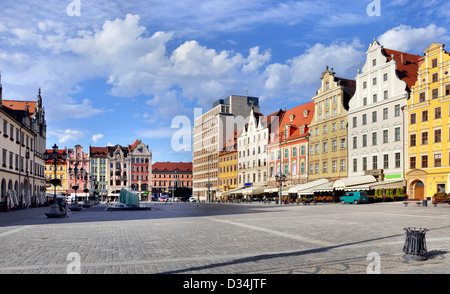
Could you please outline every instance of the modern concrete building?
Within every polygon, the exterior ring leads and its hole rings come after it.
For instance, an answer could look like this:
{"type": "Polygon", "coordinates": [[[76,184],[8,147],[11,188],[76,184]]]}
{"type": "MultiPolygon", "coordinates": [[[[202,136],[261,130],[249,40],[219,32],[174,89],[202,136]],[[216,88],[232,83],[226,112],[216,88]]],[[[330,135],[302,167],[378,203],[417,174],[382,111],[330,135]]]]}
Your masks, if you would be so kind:
{"type": "Polygon", "coordinates": [[[362,69],[356,77],[356,91],[349,104],[348,117],[348,177],[356,177],[366,175],[373,175],[378,181],[387,180],[397,182],[399,187],[404,187],[404,169],[403,138],[404,134],[403,109],[409,96],[410,90],[416,81],[419,56],[384,48],[375,39],[366,53],[366,61],[362,69]]]}
{"type": "Polygon", "coordinates": [[[450,131],[449,127],[450,113],[450,53],[445,51],[443,44],[433,43],[424,51],[424,56],[419,59],[419,68],[417,81],[412,88],[411,97],[407,102],[405,110],[406,137],[405,135],[407,193],[411,199],[431,199],[437,193],[450,193],[450,131]]]}
{"type": "Polygon", "coordinates": [[[213,201],[217,198],[217,194],[219,187],[219,167],[218,162],[219,154],[223,147],[228,137],[235,131],[243,127],[248,121],[252,105],[257,113],[259,110],[259,99],[254,97],[232,95],[226,98],[216,101],[213,105],[212,109],[201,115],[195,118],[193,130],[193,196],[200,199],[200,201],[213,201]]]}
{"type": "Polygon", "coordinates": [[[332,67],[329,71],[328,65],[321,77],[321,86],[314,97],[312,98],[315,105],[314,116],[309,127],[310,132],[309,143],[309,167],[308,180],[311,181],[321,179],[327,179],[331,181],[347,177],[347,111],[349,107],[349,101],[353,97],[356,85],[356,81],[336,77],[332,67]]]}
{"type": "Polygon", "coordinates": [[[42,102],[41,92],[40,89],[36,101],[3,100],[3,91],[0,78],[0,154],[1,158],[0,173],[0,210],[7,211],[14,208],[21,208],[43,204],[45,200],[45,194],[46,185],[44,175],[45,164],[43,156],[46,150],[46,128],[45,113],[42,102]]]}

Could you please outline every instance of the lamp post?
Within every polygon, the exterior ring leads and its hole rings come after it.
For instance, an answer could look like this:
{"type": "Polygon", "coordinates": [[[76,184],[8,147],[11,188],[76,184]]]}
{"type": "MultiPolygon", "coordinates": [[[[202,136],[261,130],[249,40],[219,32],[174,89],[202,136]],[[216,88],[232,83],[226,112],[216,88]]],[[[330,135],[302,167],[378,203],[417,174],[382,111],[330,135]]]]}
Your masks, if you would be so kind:
{"type": "Polygon", "coordinates": [[[63,217],[67,216],[67,215],[65,211],[60,211],[59,207],[57,203],[56,186],[60,184],[61,181],[56,178],[57,162],[59,160],[65,161],[67,157],[67,155],[65,151],[61,154],[58,153],[58,147],[56,144],[51,148],[53,149],[52,153],[48,153],[47,150],[44,154],[44,157],[45,161],[53,160],[54,168],[54,178],[50,182],[54,187],[54,193],[53,202],[50,209],[50,212],[45,214],[47,217],[52,218],[59,217],[63,217]]]}
{"type": "Polygon", "coordinates": [[[75,193],[75,201],[73,204],[70,208],[73,211],[78,211],[82,210],[82,208],[81,206],[78,202],[77,195],[77,191],[79,187],[77,184],[77,180],[78,172],[82,171],[81,172],[81,174],[84,170],[82,167],[79,171],[78,166],[78,162],[76,162],[75,167],[74,169],[70,168],[69,169],[69,173],[70,173],[74,172],[75,176],[75,185],[71,187],[74,189],[75,193]]]}

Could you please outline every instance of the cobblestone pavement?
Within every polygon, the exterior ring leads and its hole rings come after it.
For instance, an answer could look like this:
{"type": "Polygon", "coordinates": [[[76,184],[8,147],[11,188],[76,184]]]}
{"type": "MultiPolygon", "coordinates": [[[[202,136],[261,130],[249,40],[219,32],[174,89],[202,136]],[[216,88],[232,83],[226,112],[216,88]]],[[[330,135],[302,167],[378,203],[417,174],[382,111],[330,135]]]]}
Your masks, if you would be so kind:
{"type": "Polygon", "coordinates": [[[209,274],[364,274],[373,269],[379,269],[382,274],[395,274],[450,273],[450,206],[427,207],[405,206],[401,203],[386,203],[359,205],[321,204],[308,206],[265,204],[145,203],[152,210],[136,211],[107,211],[104,203],[76,212],[69,212],[69,218],[53,219],[45,217],[50,207],[34,208],[0,214],[0,273],[16,273],[35,274],[50,273],[61,274],[75,270],[88,274],[144,273],[209,274]],[[428,252],[426,261],[405,260],[402,250],[405,240],[405,227],[427,228],[426,239],[428,252]],[[378,267],[371,267],[374,261],[368,254],[373,252],[379,257],[378,267]]]}

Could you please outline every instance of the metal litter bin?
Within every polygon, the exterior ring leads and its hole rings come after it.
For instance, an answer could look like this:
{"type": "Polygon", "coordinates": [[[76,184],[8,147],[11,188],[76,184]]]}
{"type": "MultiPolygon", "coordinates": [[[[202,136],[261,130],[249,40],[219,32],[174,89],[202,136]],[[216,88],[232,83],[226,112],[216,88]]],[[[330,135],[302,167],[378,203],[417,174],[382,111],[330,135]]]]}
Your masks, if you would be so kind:
{"type": "Polygon", "coordinates": [[[423,200],[422,202],[422,206],[425,207],[427,207],[427,200],[423,200]]]}
{"type": "Polygon", "coordinates": [[[417,230],[416,228],[410,229],[412,228],[403,228],[406,232],[406,238],[403,250],[405,254],[404,258],[416,260],[427,260],[426,254],[427,250],[426,244],[425,235],[428,229],[424,228],[424,229],[421,228],[417,230]]]}

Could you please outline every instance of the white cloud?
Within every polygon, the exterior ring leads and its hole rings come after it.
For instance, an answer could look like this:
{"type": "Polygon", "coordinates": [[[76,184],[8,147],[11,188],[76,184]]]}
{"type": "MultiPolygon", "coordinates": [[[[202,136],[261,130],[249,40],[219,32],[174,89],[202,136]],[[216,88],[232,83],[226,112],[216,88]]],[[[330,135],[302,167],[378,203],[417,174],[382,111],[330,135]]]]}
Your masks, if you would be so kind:
{"type": "Polygon", "coordinates": [[[93,135],[92,138],[93,143],[97,143],[98,141],[104,137],[104,135],[102,134],[95,134],[97,135],[93,135]]]}
{"type": "Polygon", "coordinates": [[[52,137],[52,136],[57,138],[58,139],[58,143],[65,143],[69,141],[74,142],[85,137],[85,134],[82,132],[77,130],[67,129],[65,130],[60,130],[48,131],[48,136],[52,137]]]}
{"type": "Polygon", "coordinates": [[[428,27],[415,28],[405,25],[401,25],[387,31],[378,38],[380,44],[387,48],[400,51],[417,54],[422,53],[432,42],[444,42],[450,40],[447,29],[443,27],[439,27],[434,24],[430,24],[428,27]]]}

